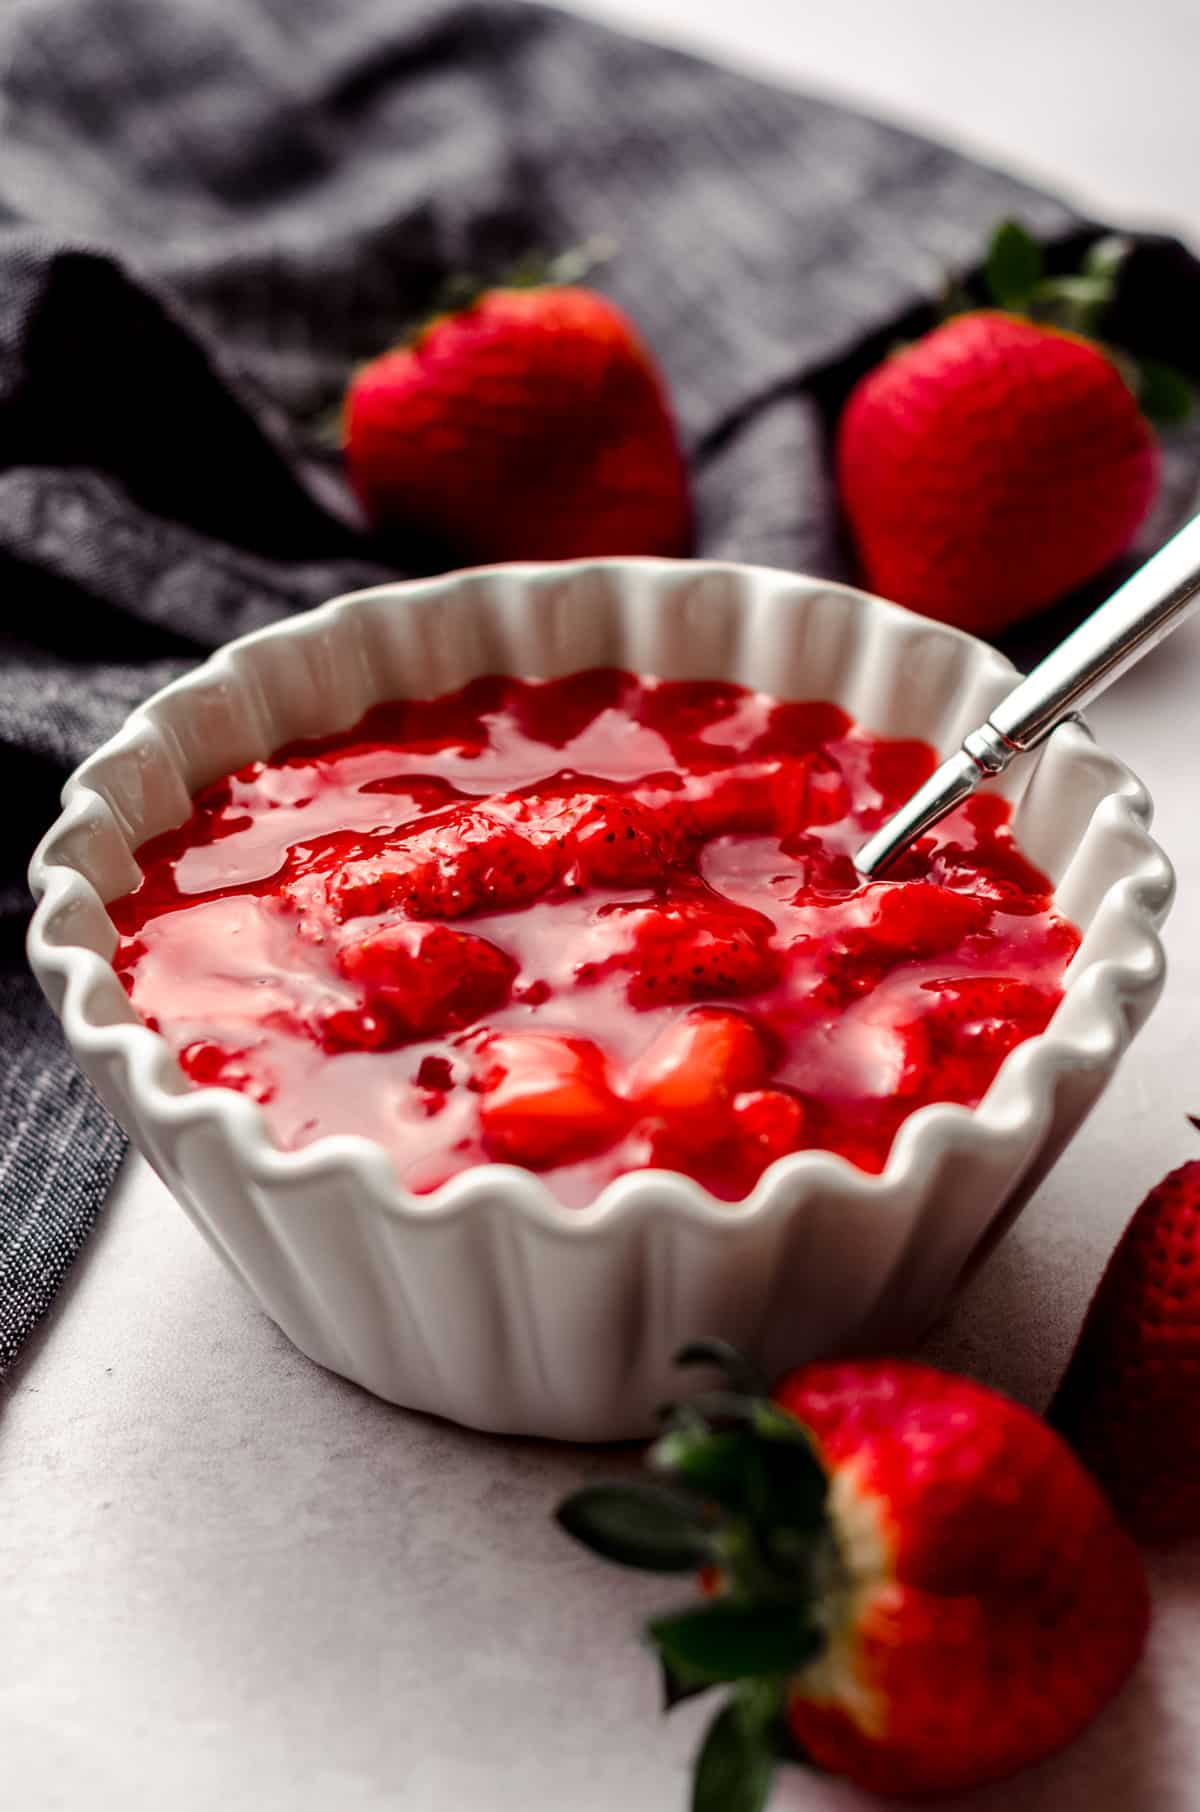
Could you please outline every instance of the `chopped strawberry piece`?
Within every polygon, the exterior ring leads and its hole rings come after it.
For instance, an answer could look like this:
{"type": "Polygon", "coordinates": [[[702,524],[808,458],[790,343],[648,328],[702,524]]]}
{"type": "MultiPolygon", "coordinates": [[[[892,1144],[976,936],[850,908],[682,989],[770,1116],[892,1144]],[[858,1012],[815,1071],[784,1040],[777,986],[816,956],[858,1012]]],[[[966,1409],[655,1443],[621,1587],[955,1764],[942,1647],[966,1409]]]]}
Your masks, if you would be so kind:
{"type": "Polygon", "coordinates": [[[803,1122],[801,1104],[782,1092],[760,1088],[767,1076],[768,1056],[762,1035],[753,1023],[739,1014],[697,1008],[663,1032],[627,1075],[624,1090],[638,1112],[629,1147],[640,1164],[683,1171],[698,1177],[719,1196],[734,1200],[748,1194],[765,1165],[794,1146],[803,1122]]]}
{"type": "Polygon", "coordinates": [[[801,1102],[794,1096],[777,1089],[750,1090],[737,1096],[732,1107],[738,1136],[750,1147],[753,1155],[753,1173],[776,1159],[797,1149],[803,1137],[805,1115],[801,1102]]]}
{"type": "Polygon", "coordinates": [[[970,896],[993,912],[997,910],[1028,917],[1045,911],[1051,906],[1052,890],[1050,882],[1015,850],[993,845],[980,855],[956,845],[947,845],[931,852],[924,871],[936,883],[970,896]]]}
{"type": "Polygon", "coordinates": [[[539,845],[496,809],[466,809],[397,841],[381,853],[346,863],[332,883],[330,900],[341,922],[400,907],[417,917],[454,918],[483,906],[500,909],[526,903],[546,891],[556,880],[559,866],[555,851],[539,845]]]}
{"type": "Polygon", "coordinates": [[[1080,931],[1068,921],[1051,912],[1047,916],[1041,939],[1042,960],[1056,965],[1059,970],[1066,967],[1078,950],[1082,940],[1080,931]]]}
{"type": "Polygon", "coordinates": [[[780,768],[779,762],[763,762],[739,771],[707,773],[693,780],[687,789],[687,815],[694,834],[700,840],[731,834],[760,835],[774,831],[776,827],[775,787],[780,768]]]}
{"type": "Polygon", "coordinates": [[[985,925],[989,916],[987,905],[977,898],[938,886],[890,885],[886,883],[867,889],[874,910],[866,928],[874,945],[907,959],[929,956],[951,949],[985,925]]]}
{"type": "Polygon", "coordinates": [[[878,1174],[883,1170],[890,1145],[904,1112],[912,1110],[910,1101],[899,1111],[888,1112],[882,1109],[875,1113],[854,1116],[823,1113],[816,1114],[811,1143],[844,1158],[847,1162],[869,1174],[878,1174]]]}
{"type": "Polygon", "coordinates": [[[1059,988],[1041,986],[1014,978],[980,976],[925,982],[922,990],[936,996],[935,1005],[926,1022],[936,1045],[961,1055],[994,1061],[1026,1038],[1045,1029],[1061,996],[1059,988]]]}
{"type": "Polygon", "coordinates": [[[904,1024],[893,1025],[886,1028],[889,1061],[892,1067],[886,1087],[879,1091],[884,1098],[895,1100],[911,1099],[929,1090],[932,1065],[930,1032],[924,1020],[904,1024]]]}
{"type": "Polygon", "coordinates": [[[632,886],[651,882],[676,860],[684,844],[676,813],[657,810],[625,794],[598,795],[589,800],[565,842],[565,853],[575,872],[566,876],[582,885],[632,886]]]}
{"type": "Polygon", "coordinates": [[[667,1116],[706,1116],[726,1110],[736,1094],[757,1088],[767,1078],[768,1060],[763,1037],[754,1024],[741,1014],[713,1009],[695,1009],[663,1031],[628,1074],[623,1091],[642,1111],[667,1116]]]}
{"type": "Polygon", "coordinates": [[[832,823],[844,818],[851,808],[850,793],[840,769],[829,754],[813,753],[796,760],[782,762],[773,784],[772,791],[777,834],[785,841],[811,827],[832,823]]]}
{"type": "Polygon", "coordinates": [[[773,986],[779,975],[778,956],[769,944],[775,928],[767,916],[704,891],[687,894],[677,891],[669,900],[613,909],[610,917],[630,928],[630,947],[580,976],[588,980],[613,968],[632,970],[627,991],[630,1003],[642,1009],[677,1002],[753,994],[773,986]]]}
{"type": "Polygon", "coordinates": [[[482,1048],[479,1078],[481,1128],[490,1157],[539,1169],[579,1160],[614,1143],[626,1126],[629,1111],[608,1086],[603,1052],[589,1040],[546,1032],[495,1033],[482,1048]]]}
{"type": "Polygon", "coordinates": [[[375,1051],[392,1048],[400,1041],[390,1015],[379,1014],[362,1007],[333,1009],[321,1018],[321,1041],[325,1049],[332,1054],[342,1051],[375,1051]]]}
{"type": "Polygon", "coordinates": [[[485,939],[440,925],[423,925],[405,921],[388,925],[342,947],[337,956],[339,971],[363,990],[364,1008],[337,1011],[324,1021],[325,1039],[362,1048],[383,1049],[412,1038],[437,1035],[464,1026],[507,999],[518,968],[512,958],[485,939]]]}
{"type": "MultiPolygon", "coordinates": [[[[868,887],[860,897],[846,901],[841,930],[833,931],[833,908],[828,908],[824,927],[819,937],[801,940],[812,952],[824,977],[813,998],[833,1004],[845,1003],[871,992],[888,972],[906,962],[924,959],[956,949],[967,937],[985,927],[990,911],[985,903],[973,897],[931,884],[879,883],[868,887]]],[[[804,903],[807,890],[803,890],[796,903],[804,903]]]]}
{"type": "Polygon", "coordinates": [[[447,1059],[430,1054],[425,1056],[420,1063],[415,1080],[419,1088],[434,1093],[446,1093],[454,1084],[454,1073],[452,1063],[447,1059]]]}
{"type": "Polygon", "coordinates": [[[230,1050],[211,1040],[196,1040],[183,1047],[177,1055],[182,1070],[197,1084],[222,1086],[245,1094],[251,1099],[261,1104],[269,1102],[275,1094],[275,1085],[252,1051],[246,1049],[230,1050]]]}
{"type": "Polygon", "coordinates": [[[486,814],[481,814],[485,821],[477,840],[466,841],[461,864],[467,875],[467,888],[478,903],[490,909],[502,909],[522,905],[537,898],[556,883],[559,869],[556,852],[539,844],[535,838],[506,826],[498,828],[486,822],[486,814]]]}
{"type": "Polygon", "coordinates": [[[415,916],[451,918],[482,908],[496,911],[531,902],[564,880],[577,885],[639,885],[656,878],[688,848],[688,828],[675,810],[645,803],[626,793],[583,792],[500,796],[479,807],[460,807],[371,855],[345,863],[330,888],[334,910],[342,921],[401,907],[415,916]]]}
{"type": "Polygon", "coordinates": [[[855,1134],[864,1131],[862,1122],[874,1120],[880,1109],[928,1096],[934,1065],[927,1022],[909,998],[901,1004],[883,992],[844,1016],[837,1036],[828,1042],[827,1074],[808,1070],[805,1080],[806,1105],[814,1114],[821,1103],[827,1109],[836,1102],[835,1117],[852,1123],[855,1134]]]}

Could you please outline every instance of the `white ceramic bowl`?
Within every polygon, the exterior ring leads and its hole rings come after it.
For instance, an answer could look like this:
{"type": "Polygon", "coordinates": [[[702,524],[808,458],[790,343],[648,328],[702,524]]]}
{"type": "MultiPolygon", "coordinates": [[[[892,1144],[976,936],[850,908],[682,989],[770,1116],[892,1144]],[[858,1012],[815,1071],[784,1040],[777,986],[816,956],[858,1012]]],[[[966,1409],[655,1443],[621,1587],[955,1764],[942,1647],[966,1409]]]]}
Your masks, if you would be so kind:
{"type": "Polygon", "coordinates": [[[104,905],[137,883],[134,848],[186,817],[194,789],[290,740],[345,728],[381,698],[439,693],[487,671],[550,677],[601,663],[677,678],[726,677],[786,697],[835,699],[873,731],[926,737],[947,752],[1013,682],[1013,668],[987,645],[842,586],[738,565],[628,560],[486,569],[364,591],[236,642],[149,701],[65,785],[62,814],[33,858],[30,960],[89,1079],[219,1254],[303,1352],[387,1398],[482,1428],[589,1440],[641,1435],[672,1384],[670,1356],[685,1339],[712,1333],[737,1341],[772,1369],[822,1352],[910,1343],[936,1315],[1085,1117],[1160,992],[1164,960],[1156,929],[1171,902],[1172,870],[1147,832],[1151,806],[1143,787],[1076,724],[1058,730],[1041,755],[1006,776],[1022,846],[1056,881],[1060,906],[1086,933],[1050,1028],[1011,1053],[978,1108],[927,1105],[904,1122],[882,1175],[867,1175],[827,1152],[801,1152],[772,1164],[747,1202],[729,1206],[679,1174],[643,1171],[617,1179],[585,1210],[563,1208],[535,1175],[510,1166],[479,1166],[424,1197],[403,1190],[382,1147],[354,1137],[326,1138],[295,1152],[276,1146],[257,1107],[240,1093],[188,1083],[163,1039],[139,1022],[109,963],[116,937],[104,905]]]}

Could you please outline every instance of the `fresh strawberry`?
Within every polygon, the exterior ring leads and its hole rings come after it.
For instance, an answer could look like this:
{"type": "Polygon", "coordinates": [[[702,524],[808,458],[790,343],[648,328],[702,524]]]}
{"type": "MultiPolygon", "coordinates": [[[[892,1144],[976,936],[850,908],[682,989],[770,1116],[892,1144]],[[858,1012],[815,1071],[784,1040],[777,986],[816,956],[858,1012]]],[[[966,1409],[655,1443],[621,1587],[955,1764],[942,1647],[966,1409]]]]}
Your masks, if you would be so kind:
{"type": "Polygon", "coordinates": [[[491,1035],[481,1049],[478,1079],[481,1128],[490,1157],[539,1170],[583,1158],[615,1141],[628,1121],[628,1110],[609,1087],[603,1053],[591,1040],[548,1032],[504,1032],[491,1035]]]}
{"type": "Polygon", "coordinates": [[[628,948],[580,974],[585,981],[615,969],[630,970],[627,994],[634,1007],[646,1008],[670,1003],[751,994],[772,986],[778,976],[778,956],[769,944],[776,928],[767,916],[724,899],[703,888],[690,897],[678,889],[673,899],[610,907],[604,915],[630,931],[628,948]]]}
{"type": "Polygon", "coordinates": [[[516,961],[487,940],[446,927],[404,921],[384,926],[343,945],[336,958],[341,973],[363,990],[362,1008],[338,1010],[327,1017],[322,1028],[326,1044],[334,1048],[389,1048],[410,1039],[433,1036],[463,1027],[506,1000],[518,971],[516,961]]]}
{"type": "Polygon", "coordinates": [[[1138,1556],[1100,1491],[1060,1438],[1028,1411],[976,1383],[918,1365],[882,1360],[812,1365],[782,1379],[771,1402],[758,1395],[747,1365],[719,1343],[701,1342],[680,1354],[681,1362],[720,1363],[729,1387],[683,1405],[649,1455],[659,1483],[590,1486],[568,1499],[557,1512],[564,1529],[610,1560],[654,1571],[699,1573],[708,1601],[651,1620],[647,1633],[662,1658],[667,1703],[731,1682],[734,1695],[712,1722],[697,1760],[693,1812],[760,1812],[777,1758],[802,1760],[887,1796],[954,1792],[1004,1777],[1060,1748],[1086,1726],[1119,1687],[1142,1651],[1148,1620],[1147,1589],[1138,1556]]]}
{"type": "Polygon", "coordinates": [[[1049,1415],[1104,1483],[1130,1530],[1143,1541],[1162,1542],[1200,1535],[1200,1160],[1191,1160],[1169,1174],[1144,1199],[1111,1258],[1087,1314],[1080,1337],[1049,1415]]]}
{"type": "Polygon", "coordinates": [[[488,290],[461,312],[437,317],[410,343],[383,354],[357,372],[347,394],[344,419],[345,451],[351,481],[374,525],[415,531],[467,562],[627,554],[681,555],[689,548],[691,521],[688,480],[662,379],[628,319],[611,301],[585,288],[547,287],[488,290]]]}
{"type": "MultiPolygon", "coordinates": [[[[1126,549],[1154,500],[1159,476],[1159,451],[1134,394],[1132,364],[1085,337],[1111,296],[1116,264],[1109,241],[1096,248],[1082,277],[1055,281],[1043,277],[1039,250],[1009,222],[997,233],[988,267],[989,286],[1000,307],[958,314],[863,377],[847,401],[837,435],[837,480],[867,583],[901,604],[976,632],[991,633],[1046,605],[1109,564],[1126,549]]],[[[1185,406],[1179,384],[1156,368],[1154,385],[1142,384],[1147,407],[1158,401],[1167,416],[1185,406]]]]}
{"type": "Polygon", "coordinates": [[[990,633],[1046,605],[1112,562],[1128,545],[1153,501],[1158,479],[1157,449],[1129,388],[1108,355],[1082,339],[998,312],[979,312],[952,319],[869,375],[853,393],[840,424],[837,455],[839,485],[868,584],[894,601],[976,632],[990,633]]]}
{"type": "Polygon", "coordinates": [[[762,1036],[752,1022],[741,1014],[710,1008],[695,1008],[662,1032],[626,1076],[623,1092],[644,1113],[694,1121],[718,1119],[740,1091],[756,1089],[766,1078],[767,1058],[762,1036]]]}

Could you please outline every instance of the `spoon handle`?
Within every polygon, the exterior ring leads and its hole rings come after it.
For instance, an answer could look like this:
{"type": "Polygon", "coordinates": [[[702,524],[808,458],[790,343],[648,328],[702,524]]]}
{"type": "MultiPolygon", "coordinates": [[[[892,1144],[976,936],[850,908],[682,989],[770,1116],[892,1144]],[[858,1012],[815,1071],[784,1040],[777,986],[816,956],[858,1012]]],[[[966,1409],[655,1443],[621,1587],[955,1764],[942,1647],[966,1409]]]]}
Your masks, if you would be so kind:
{"type": "Polygon", "coordinates": [[[859,873],[869,880],[889,866],[907,847],[977,787],[981,780],[1003,772],[1015,756],[1037,748],[1064,719],[1083,708],[1183,621],[1200,599],[1200,518],[1193,518],[1050,654],[995,707],[987,721],[965,738],[960,749],[865,843],[854,858],[859,873]]]}
{"type": "Polygon", "coordinates": [[[1037,747],[1063,718],[1085,707],[1181,622],[1200,597],[1200,518],[1193,518],[1057,647],[991,712],[989,723],[1015,750],[1023,752],[1037,747]]]}

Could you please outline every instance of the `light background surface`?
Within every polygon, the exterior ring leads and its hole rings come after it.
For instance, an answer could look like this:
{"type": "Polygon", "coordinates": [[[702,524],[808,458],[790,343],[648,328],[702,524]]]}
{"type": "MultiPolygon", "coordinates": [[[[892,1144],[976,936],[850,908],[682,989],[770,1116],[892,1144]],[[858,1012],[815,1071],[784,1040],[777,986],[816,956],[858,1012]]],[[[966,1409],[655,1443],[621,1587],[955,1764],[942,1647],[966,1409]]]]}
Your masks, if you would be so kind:
{"type": "MultiPolygon", "coordinates": [[[[0,1800],[25,1812],[211,1812],[531,1812],[682,1812],[698,1708],[658,1721],[653,1671],[631,1636],[638,1614],[663,1591],[590,1563],[554,1534],[547,1513],[561,1492],[612,1464],[605,1456],[478,1436],[391,1409],[304,1361],[237,1290],[142,1163],[133,1162],[52,1317],[12,1378],[0,1436],[0,1800]]],[[[581,10],[855,102],[1017,168],[1108,217],[1168,225],[1200,242],[1199,4],[1175,0],[1140,5],[1010,0],[996,8],[947,0],[737,0],[590,0],[581,10]]],[[[1184,1112],[1200,1110],[1200,830],[1200,622],[1150,658],[1091,713],[1098,734],[1142,775],[1158,802],[1158,832],[1180,873],[1167,995],[1103,1105],[930,1350],[1040,1406],[1058,1373],[1103,1260],[1143,1189],[1192,1150],[1184,1112]]],[[[1110,1713],[1070,1752],[1012,1785],[970,1798],[971,1812],[1184,1812],[1200,1805],[1200,1689],[1193,1684],[1200,1631],[1200,1546],[1153,1562],[1157,1620],[1147,1663],[1110,1713]]],[[[865,1803],[849,1790],[794,1774],[779,1785],[772,1812],[840,1812],[865,1803]]]]}

